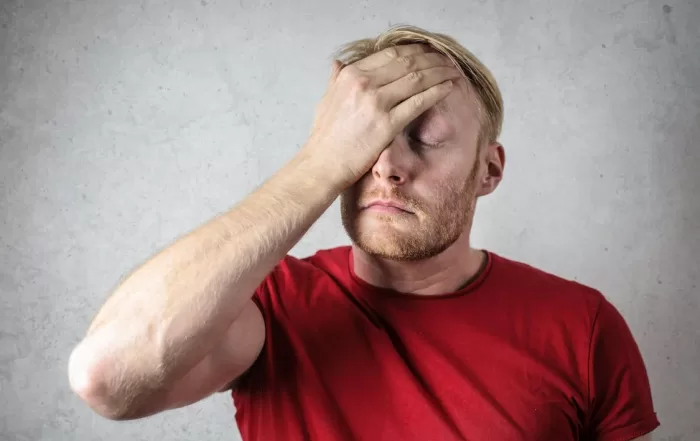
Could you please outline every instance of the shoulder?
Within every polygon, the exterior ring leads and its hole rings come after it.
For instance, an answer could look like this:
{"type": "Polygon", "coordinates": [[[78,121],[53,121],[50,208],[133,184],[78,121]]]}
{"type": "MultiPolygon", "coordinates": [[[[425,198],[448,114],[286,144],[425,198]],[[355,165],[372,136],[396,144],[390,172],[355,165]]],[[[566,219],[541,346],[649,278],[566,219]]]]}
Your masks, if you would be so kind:
{"type": "Polygon", "coordinates": [[[502,284],[518,288],[525,291],[536,291],[551,296],[559,296],[599,302],[604,298],[601,292],[591,286],[575,280],[568,279],[548,271],[517,260],[510,259],[491,252],[493,271],[502,284]]]}
{"type": "Polygon", "coordinates": [[[322,294],[346,284],[348,277],[348,261],[350,247],[337,247],[328,249],[320,250],[308,257],[300,258],[290,255],[285,256],[266,277],[257,289],[254,299],[261,307],[279,306],[306,303],[322,294]]]}
{"type": "Polygon", "coordinates": [[[489,284],[493,287],[492,291],[500,295],[519,313],[542,320],[540,323],[560,324],[563,329],[575,330],[582,335],[589,335],[600,309],[608,304],[605,295],[596,288],[574,280],[570,280],[537,267],[491,253],[493,258],[489,284]]]}
{"type": "Polygon", "coordinates": [[[317,251],[315,254],[302,258],[295,257],[290,255],[285,256],[276,266],[270,274],[279,281],[287,283],[306,280],[311,276],[324,276],[335,277],[342,276],[348,272],[348,262],[350,250],[350,246],[342,246],[317,251]]]}

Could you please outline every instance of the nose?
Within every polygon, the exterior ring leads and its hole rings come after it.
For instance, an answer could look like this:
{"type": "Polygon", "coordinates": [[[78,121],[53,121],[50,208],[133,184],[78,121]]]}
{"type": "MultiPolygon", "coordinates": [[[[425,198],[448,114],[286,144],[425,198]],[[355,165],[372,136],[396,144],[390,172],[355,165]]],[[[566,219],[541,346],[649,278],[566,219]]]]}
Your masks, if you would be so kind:
{"type": "Polygon", "coordinates": [[[382,152],[372,168],[372,176],[376,179],[395,186],[403,185],[407,180],[409,176],[409,163],[410,149],[407,142],[400,133],[382,152]]]}

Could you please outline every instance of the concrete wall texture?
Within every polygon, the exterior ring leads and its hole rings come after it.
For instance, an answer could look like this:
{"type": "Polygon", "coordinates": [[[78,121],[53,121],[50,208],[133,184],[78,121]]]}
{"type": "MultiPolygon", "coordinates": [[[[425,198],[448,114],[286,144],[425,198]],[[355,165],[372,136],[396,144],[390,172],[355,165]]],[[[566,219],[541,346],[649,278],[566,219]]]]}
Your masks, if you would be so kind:
{"type": "MultiPolygon", "coordinates": [[[[238,440],[230,397],[220,394],[194,406],[136,422],[114,423],[94,415],[68,390],[67,357],[107,295],[125,273],[171,241],[241,199],[293,155],[308,133],[315,104],[324,92],[332,51],[348,40],[375,34],[392,24],[407,23],[451,34],[475,52],[495,73],[507,102],[503,140],[508,157],[505,180],[495,194],[480,201],[473,236],[474,244],[601,289],[626,317],[645,358],[662,427],[654,434],[657,441],[700,441],[700,263],[700,0],[570,0],[328,1],[314,0],[162,1],[5,0],[0,7],[0,440],[238,440]]],[[[305,256],[317,249],[348,243],[335,204],[292,252],[305,256]]]]}

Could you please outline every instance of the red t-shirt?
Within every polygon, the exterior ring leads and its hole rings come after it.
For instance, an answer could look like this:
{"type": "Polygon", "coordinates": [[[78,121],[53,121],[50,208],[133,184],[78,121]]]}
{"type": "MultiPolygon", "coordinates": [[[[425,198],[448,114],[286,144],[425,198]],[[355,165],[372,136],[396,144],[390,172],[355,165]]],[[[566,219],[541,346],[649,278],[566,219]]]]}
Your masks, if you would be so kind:
{"type": "Polygon", "coordinates": [[[265,319],[267,336],[261,355],[233,391],[238,424],[244,441],[444,440],[493,441],[628,441],[654,430],[659,424],[653,408],[647,375],[640,353],[627,325],[614,307],[598,291],[490,253],[486,267],[471,284],[457,292],[436,296],[411,295],[374,287],[353,273],[350,246],[321,251],[305,260],[287,256],[262,283],[254,298],[265,319]]]}

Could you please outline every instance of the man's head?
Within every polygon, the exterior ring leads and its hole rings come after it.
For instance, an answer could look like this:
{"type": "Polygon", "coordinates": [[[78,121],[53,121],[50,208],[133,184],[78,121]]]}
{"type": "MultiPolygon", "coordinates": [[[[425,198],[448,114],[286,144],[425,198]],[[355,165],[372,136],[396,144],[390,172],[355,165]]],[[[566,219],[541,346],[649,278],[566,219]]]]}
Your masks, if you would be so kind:
{"type": "Polygon", "coordinates": [[[376,38],[359,40],[345,45],[337,57],[347,65],[390,47],[407,44],[422,43],[451,60],[464,75],[444,100],[415,120],[387,146],[369,172],[340,196],[343,225],[354,244],[370,255],[393,260],[412,261],[428,258],[438,254],[463,237],[468,238],[477,198],[493,191],[501,179],[504,163],[503,147],[497,142],[503,119],[503,106],[500,91],[491,73],[476,57],[451,37],[408,26],[393,27],[376,38]],[[400,206],[403,210],[368,206],[377,202],[400,206]]]}

